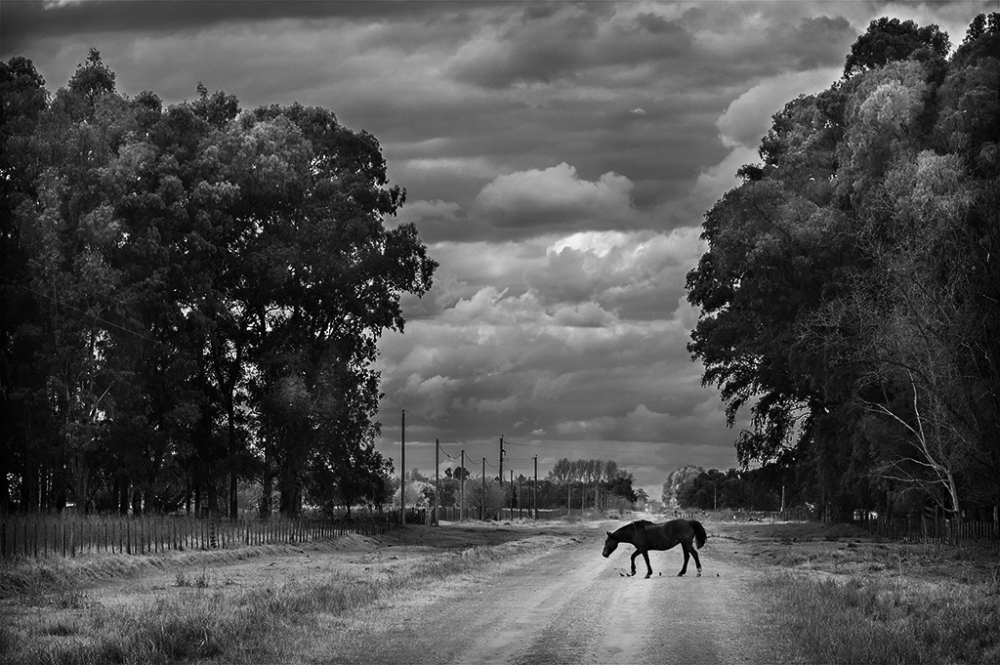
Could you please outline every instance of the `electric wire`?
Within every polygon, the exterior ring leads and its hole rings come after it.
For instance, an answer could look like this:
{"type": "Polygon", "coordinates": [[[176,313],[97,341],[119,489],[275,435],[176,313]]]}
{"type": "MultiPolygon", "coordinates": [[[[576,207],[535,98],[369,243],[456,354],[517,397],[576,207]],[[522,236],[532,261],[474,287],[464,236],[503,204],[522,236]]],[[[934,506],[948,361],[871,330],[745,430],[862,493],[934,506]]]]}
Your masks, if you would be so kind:
{"type": "Polygon", "coordinates": [[[63,307],[81,314],[109,327],[114,328],[131,335],[158,345],[165,346],[164,342],[155,339],[124,327],[90,312],[83,310],[57,298],[48,295],[33,288],[12,280],[4,276],[0,276],[3,281],[13,286],[20,288],[63,307]]]}

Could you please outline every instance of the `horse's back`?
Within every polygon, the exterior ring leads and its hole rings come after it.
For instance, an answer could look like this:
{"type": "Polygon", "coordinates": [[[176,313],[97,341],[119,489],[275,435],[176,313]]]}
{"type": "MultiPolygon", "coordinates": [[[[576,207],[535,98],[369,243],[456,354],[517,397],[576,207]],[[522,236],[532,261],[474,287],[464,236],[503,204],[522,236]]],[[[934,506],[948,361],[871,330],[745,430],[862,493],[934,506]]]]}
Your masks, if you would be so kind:
{"type": "Polygon", "coordinates": [[[635,521],[618,530],[616,534],[628,535],[634,545],[651,549],[669,549],[683,541],[688,541],[696,538],[701,541],[699,548],[704,541],[703,535],[704,531],[700,524],[692,520],[676,519],[657,524],[644,519],[635,521]]]}

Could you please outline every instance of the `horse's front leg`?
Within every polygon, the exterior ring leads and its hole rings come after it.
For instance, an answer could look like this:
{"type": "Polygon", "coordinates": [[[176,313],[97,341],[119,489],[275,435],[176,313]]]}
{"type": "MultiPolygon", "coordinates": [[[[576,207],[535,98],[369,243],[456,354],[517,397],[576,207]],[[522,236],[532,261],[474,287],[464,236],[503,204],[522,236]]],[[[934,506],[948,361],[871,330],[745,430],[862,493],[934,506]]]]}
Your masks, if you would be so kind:
{"type": "Polygon", "coordinates": [[[636,576],[636,566],[635,562],[636,558],[640,553],[640,550],[636,549],[631,556],[631,571],[630,576],[636,576]]]}

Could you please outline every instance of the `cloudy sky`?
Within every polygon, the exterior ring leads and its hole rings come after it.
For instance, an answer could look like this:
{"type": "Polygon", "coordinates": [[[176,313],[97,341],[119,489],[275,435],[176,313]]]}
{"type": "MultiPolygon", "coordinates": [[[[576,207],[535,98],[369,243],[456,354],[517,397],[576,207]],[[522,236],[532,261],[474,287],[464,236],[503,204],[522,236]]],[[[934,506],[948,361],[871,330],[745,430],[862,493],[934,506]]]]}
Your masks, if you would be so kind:
{"type": "Polygon", "coordinates": [[[167,104],[195,98],[197,83],[238,96],[243,107],[296,101],[331,108],[345,126],[373,133],[382,144],[392,182],[408,190],[398,221],[415,222],[440,267],[432,291],[422,299],[405,300],[406,331],[382,339],[383,434],[378,447],[399,466],[401,410],[406,409],[406,466],[433,474],[435,439],[440,439],[442,466],[455,466],[463,448],[472,470],[496,474],[500,436],[508,442],[505,469],[529,475],[536,455],[540,477],[561,457],[613,459],[633,472],[639,485],[657,499],[666,473],[688,464],[720,468],[735,466],[734,429],[727,428],[717,390],[700,386],[701,366],[692,361],[685,347],[697,314],[684,299],[684,277],[705,249],[698,239],[703,212],[734,184],[737,167],[758,161],[756,149],[775,112],[795,96],[822,91],[840,76],[849,47],[876,17],[887,16],[938,24],[957,46],[975,14],[998,10],[998,2],[711,2],[357,1],[25,2],[5,0],[0,5],[0,58],[30,57],[53,91],[65,84],[90,47],[98,48],[125,95],[154,90],[167,104]]]}

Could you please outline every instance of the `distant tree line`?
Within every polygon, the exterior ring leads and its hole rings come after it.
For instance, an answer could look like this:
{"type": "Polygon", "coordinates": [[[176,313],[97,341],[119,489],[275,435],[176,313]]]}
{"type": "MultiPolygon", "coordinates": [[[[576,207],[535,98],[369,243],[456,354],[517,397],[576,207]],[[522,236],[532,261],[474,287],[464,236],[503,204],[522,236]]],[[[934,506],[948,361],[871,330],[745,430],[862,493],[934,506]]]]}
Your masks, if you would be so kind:
{"type": "Polygon", "coordinates": [[[258,488],[261,514],[299,512],[305,502],[322,506],[385,501],[385,475],[392,467],[374,448],[379,375],[371,368],[383,330],[403,330],[400,295],[426,293],[436,267],[411,224],[388,228],[384,222],[404,203],[405,191],[388,184],[380,144],[370,133],[344,128],[330,110],[296,104],[241,110],[236,97],[198,85],[195,100],[165,107],[156,93],[145,91],[132,98],[117,92],[114,73],[94,48],[66,85],[52,94],[29,59],[17,56],[0,65],[0,153],[2,245],[2,319],[0,511],[58,511],[73,503],[79,511],[164,512],[183,510],[236,515],[241,484],[251,480],[258,488]]]}
{"type": "Polygon", "coordinates": [[[709,248],[687,278],[688,300],[702,311],[688,348],[704,365],[703,383],[720,387],[730,425],[747,406],[751,424],[736,440],[738,458],[744,466],[774,467],[798,489],[801,500],[826,505],[842,518],[857,508],[902,509],[933,501],[953,515],[998,503],[1000,466],[1000,35],[1000,14],[978,15],[953,53],[948,36],[936,27],[885,18],[873,21],[848,54],[842,79],[823,92],[794,99],[777,114],[759,149],[762,162],[739,169],[743,183],[725,194],[705,215],[702,236],[709,248]]]}
{"type": "Polygon", "coordinates": [[[782,508],[782,493],[785,492],[786,507],[802,506],[801,493],[796,485],[784,476],[781,469],[775,465],[749,470],[730,469],[725,471],[689,466],[672,472],[664,484],[663,493],[664,507],[668,510],[707,510],[762,511],[776,511],[782,508]]]}
{"type": "MultiPolygon", "coordinates": [[[[521,474],[516,475],[512,485],[509,478],[487,477],[485,487],[485,504],[487,514],[493,514],[501,508],[526,509],[531,508],[536,497],[538,509],[554,509],[559,508],[613,510],[633,508],[638,501],[646,499],[644,490],[633,488],[634,479],[632,473],[618,466],[617,462],[601,460],[571,460],[564,458],[557,461],[546,477],[539,479],[537,487],[533,487],[534,478],[521,474]],[[518,488],[523,491],[519,498],[518,488]]],[[[466,507],[476,514],[484,500],[482,477],[474,478],[469,469],[458,466],[446,468],[439,480],[440,490],[439,505],[446,507],[459,507],[461,503],[461,487],[464,478],[466,507]]],[[[437,481],[414,469],[407,473],[407,490],[406,500],[408,505],[434,506],[437,481]]],[[[399,502],[399,482],[389,481],[395,493],[394,501],[399,502]]]]}

